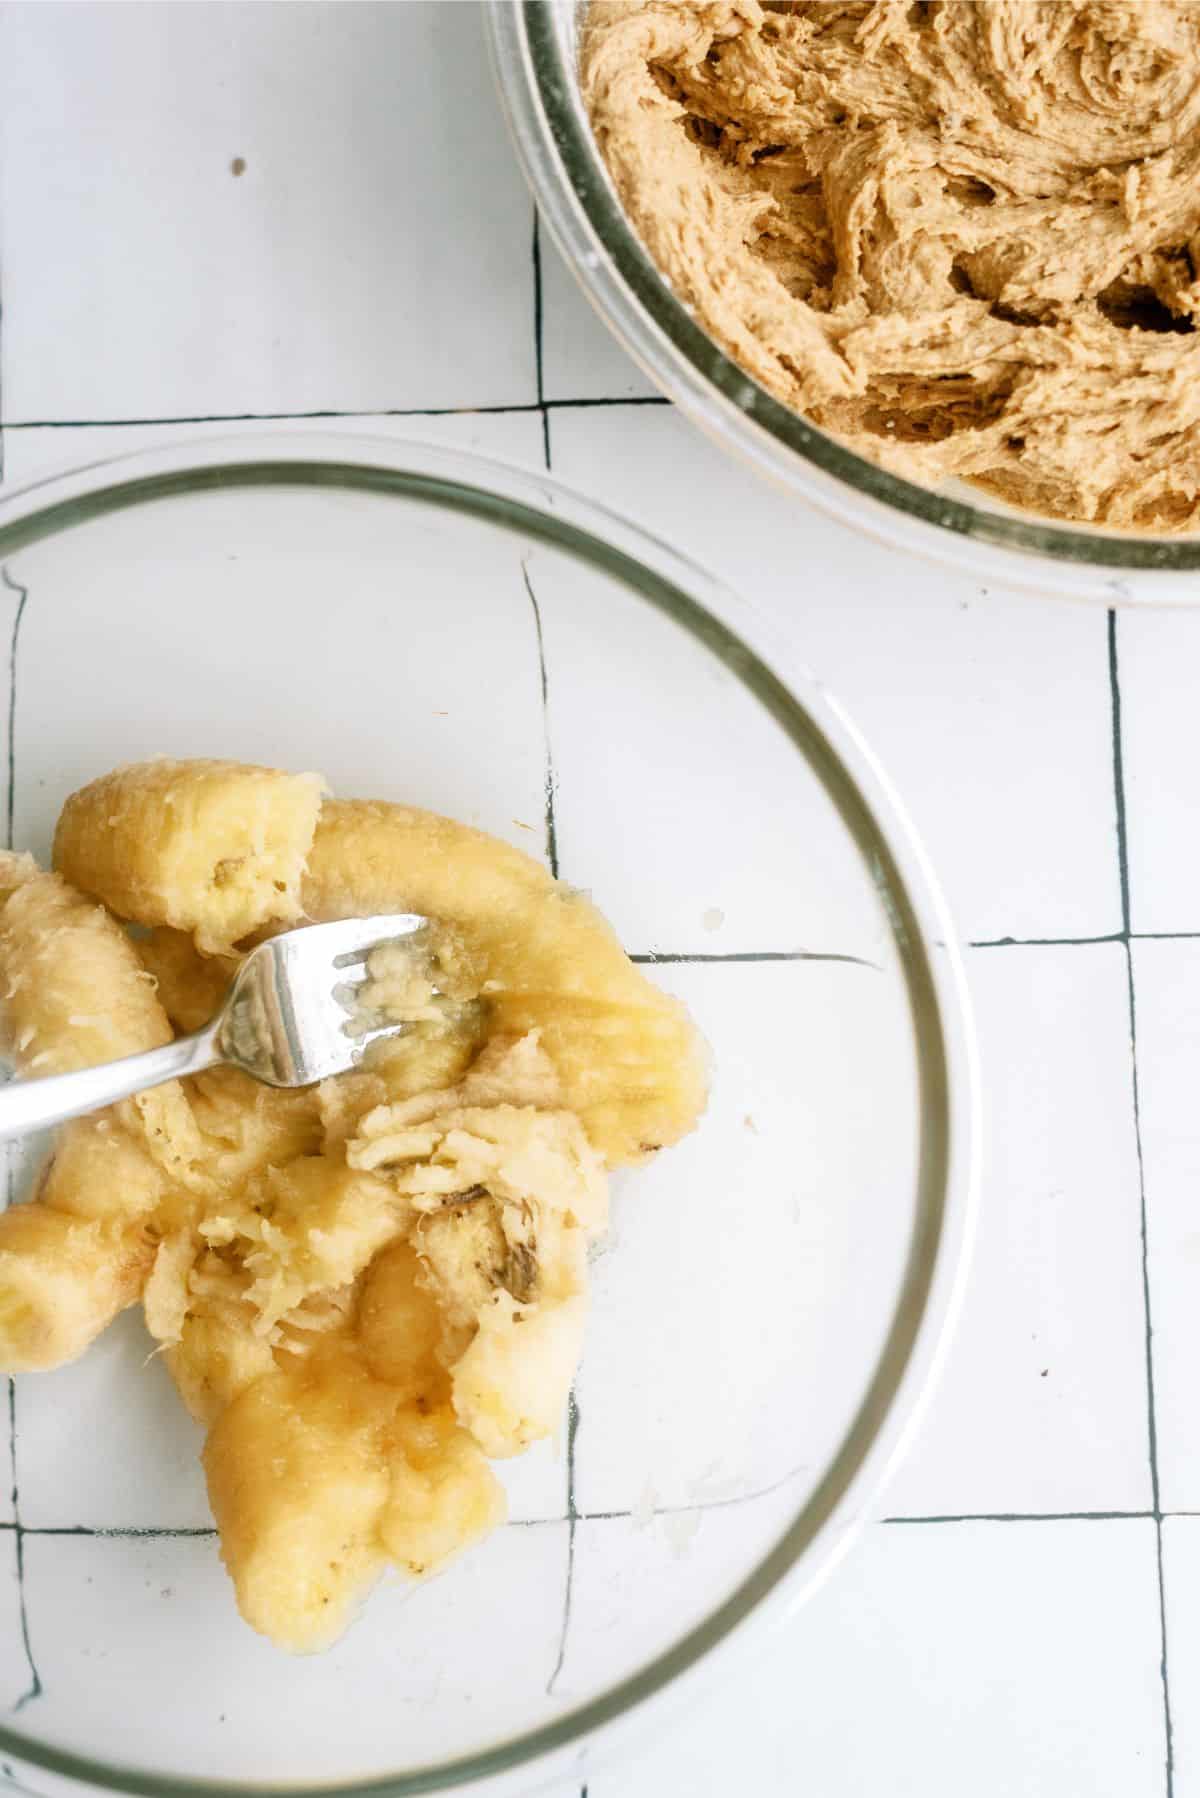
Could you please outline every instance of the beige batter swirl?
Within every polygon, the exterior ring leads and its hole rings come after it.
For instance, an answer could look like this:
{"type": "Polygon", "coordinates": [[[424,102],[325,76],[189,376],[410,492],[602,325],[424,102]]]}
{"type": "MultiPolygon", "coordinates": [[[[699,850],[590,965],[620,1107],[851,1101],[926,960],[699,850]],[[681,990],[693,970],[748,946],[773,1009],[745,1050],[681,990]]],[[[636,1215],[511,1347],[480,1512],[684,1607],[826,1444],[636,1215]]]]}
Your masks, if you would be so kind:
{"type": "Polygon", "coordinates": [[[1065,518],[1161,532],[1200,529],[1200,0],[809,0],[765,8],[753,0],[593,0],[582,54],[585,92],[598,142],[636,227],[675,289],[727,351],[775,395],[883,466],[931,486],[964,477],[1015,503],[1065,518]]]}

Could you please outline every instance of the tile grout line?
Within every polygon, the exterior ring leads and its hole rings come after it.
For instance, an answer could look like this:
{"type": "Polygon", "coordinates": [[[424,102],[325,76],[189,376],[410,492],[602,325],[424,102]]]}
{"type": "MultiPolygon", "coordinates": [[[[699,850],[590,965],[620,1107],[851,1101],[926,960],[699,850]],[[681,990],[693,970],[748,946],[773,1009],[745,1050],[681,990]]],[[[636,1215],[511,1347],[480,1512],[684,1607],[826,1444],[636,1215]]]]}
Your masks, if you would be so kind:
{"type": "Polygon", "coordinates": [[[545,1687],[547,1696],[552,1696],[564,1666],[572,1612],[577,1528],[580,1517],[576,1507],[574,1487],[575,1479],[576,1443],[581,1417],[573,1384],[568,1396],[567,1413],[567,1511],[565,1520],[567,1528],[567,1553],[564,1586],[564,1597],[562,1617],[555,1663],[545,1687]]]}
{"type": "MultiPolygon", "coordinates": [[[[1085,1511],[993,1512],[894,1514],[874,1519],[879,1526],[928,1527],[978,1523],[1001,1524],[1039,1524],[1069,1522],[1154,1522],[1157,1514],[1150,1508],[1085,1511]]],[[[19,1534],[24,1538],[71,1538],[100,1541],[217,1540],[219,1534],[214,1526],[29,1525],[0,1520],[0,1534],[19,1534]]],[[[801,1468],[761,1489],[742,1494],[693,1503],[656,1506],[649,1520],[708,1512],[755,1502],[776,1492],[801,1468]]],[[[637,1509],[582,1511],[575,1509],[575,1523],[597,1523],[642,1520],[637,1509]]],[[[509,1519],[505,1527],[520,1528],[560,1527],[572,1520],[566,1513],[552,1516],[509,1519]]],[[[1183,1509],[1161,1512],[1163,1520],[1200,1517],[1200,1511],[1183,1509]]]]}
{"type": "Polygon", "coordinates": [[[538,657],[543,732],[544,764],[543,812],[545,851],[551,874],[558,879],[559,861],[555,810],[556,792],[556,777],[550,728],[548,677],[541,612],[529,572],[527,559],[523,557],[521,565],[523,581],[533,616],[538,657]]]}
{"type": "Polygon", "coordinates": [[[1146,1521],[1154,1519],[1155,1513],[1149,1510],[1103,1510],[1099,1511],[1072,1511],[1029,1513],[1017,1512],[988,1512],[953,1514],[936,1514],[890,1515],[878,1520],[884,1525],[921,1526],[984,1522],[993,1523],[1104,1522],[1115,1521],[1146,1521]]]}
{"type": "Polygon", "coordinates": [[[19,1527],[22,1536],[49,1537],[75,1537],[89,1539],[136,1540],[171,1539],[217,1539],[218,1532],[215,1526],[150,1526],[89,1526],[82,1524],[34,1526],[23,1524],[19,1526],[4,1525],[0,1528],[19,1527]]]}
{"type": "MultiPolygon", "coordinates": [[[[818,962],[847,964],[880,971],[880,964],[865,957],[843,952],[795,950],[765,950],[716,952],[649,950],[642,952],[629,952],[629,959],[639,965],[818,962]]],[[[1071,937],[973,939],[965,942],[964,948],[976,950],[1021,947],[1091,947],[1150,941],[1200,941],[1200,932],[1116,932],[1103,935],[1071,937]]]]}
{"type": "Polygon", "coordinates": [[[972,949],[984,949],[1033,946],[1092,946],[1123,943],[1126,939],[1122,931],[1107,934],[1075,937],[1067,936],[1029,938],[1009,936],[991,939],[971,939],[965,946],[972,949]]]}
{"type": "Polygon", "coordinates": [[[550,470],[551,460],[549,418],[545,400],[543,326],[544,313],[543,302],[543,275],[540,242],[540,219],[536,201],[533,208],[532,251],[534,324],[535,369],[537,404],[541,419],[543,457],[546,469],[550,470]]]}
{"type": "Polygon", "coordinates": [[[1148,1258],[1148,1229],[1143,1146],[1140,1113],[1140,1081],[1137,1050],[1136,988],[1131,945],[1128,939],[1125,944],[1131,1072],[1135,1144],[1138,1175],[1141,1248],[1141,1268],[1145,1324],[1145,1360],[1148,1409],[1148,1444],[1155,1529],[1161,1651],[1160,1666],[1166,1740],[1166,1798],[1173,1798],[1174,1779],[1173,1724],[1170,1693],[1163,1542],[1163,1514],[1161,1506],[1157,1443],[1157,1425],[1153,1370],[1153,1325],[1148,1258]]]}
{"type": "MultiPolygon", "coordinates": [[[[548,670],[541,612],[526,560],[522,561],[522,573],[534,620],[538,657],[544,745],[544,813],[545,851],[552,876],[557,880],[560,872],[556,810],[556,777],[551,726],[548,670]]],[[[548,1696],[552,1696],[565,1662],[572,1610],[578,1516],[575,1492],[576,1448],[580,1417],[573,1379],[567,1401],[566,1452],[566,1508],[567,1546],[562,1615],[556,1658],[545,1688],[548,1696]]],[[[548,473],[552,466],[550,422],[544,389],[544,317],[539,215],[535,202],[532,237],[535,362],[538,402],[542,423],[543,458],[548,473]]]]}
{"type": "Polygon", "coordinates": [[[0,1774],[3,1778],[3,1789],[13,1791],[23,1795],[23,1798],[43,1798],[43,1795],[18,1780],[12,1764],[5,1761],[0,1763],[0,1774]]]}
{"type": "Polygon", "coordinates": [[[545,397],[531,401],[438,407],[312,408],[307,410],[68,419],[29,419],[4,421],[4,431],[148,428],[158,426],[319,421],[333,419],[420,418],[526,415],[561,410],[580,410],[631,407],[668,407],[673,403],[660,395],[637,396],[583,396],[556,398],[545,397]]]}
{"type": "Polygon", "coordinates": [[[1112,768],[1123,943],[1126,965],[1131,1089],[1138,1184],[1141,1273],[1145,1329],[1144,1352],[1147,1405],[1147,1443],[1156,1544],[1156,1562],[1160,1631],[1160,1673],[1165,1734],[1165,1798],[1173,1798],[1174,1782],[1173,1724],[1170,1691],[1163,1546],[1163,1517],[1161,1505],[1153,1357],[1153,1321],[1148,1256],[1148,1227],[1137,1042],[1136,987],[1133,967],[1127,814],[1116,610],[1107,613],[1107,643],[1112,735],[1112,768]]]}
{"type": "Polygon", "coordinates": [[[1091,946],[1149,941],[1194,941],[1200,939],[1200,931],[1140,931],[1122,929],[1115,932],[1096,935],[1031,938],[1009,936],[991,939],[971,939],[964,944],[967,948],[980,949],[1037,946],[1091,946]]]}
{"type": "MultiPolygon", "coordinates": [[[[32,1648],[25,1580],[25,1531],[21,1522],[16,1440],[16,1399],[14,1378],[10,1375],[8,1379],[8,1408],[11,1476],[12,1532],[14,1537],[18,1608],[21,1641],[29,1675],[29,1684],[12,1707],[14,1715],[42,1695],[44,1689],[32,1648]]],[[[12,1202],[12,1178],[10,1169],[8,1173],[8,1203],[12,1202]]]]}
{"type": "Polygon", "coordinates": [[[685,952],[657,951],[629,952],[628,959],[638,965],[791,963],[806,962],[829,963],[858,966],[882,973],[880,964],[863,957],[847,953],[794,950],[771,951],[685,952]]]}

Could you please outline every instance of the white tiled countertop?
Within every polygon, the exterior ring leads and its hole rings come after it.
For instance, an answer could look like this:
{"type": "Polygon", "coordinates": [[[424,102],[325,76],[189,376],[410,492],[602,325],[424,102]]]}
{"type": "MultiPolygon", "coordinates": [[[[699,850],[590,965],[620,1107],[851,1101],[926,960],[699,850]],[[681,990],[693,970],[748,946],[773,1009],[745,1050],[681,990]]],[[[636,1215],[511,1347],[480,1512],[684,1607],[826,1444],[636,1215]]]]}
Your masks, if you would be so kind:
{"type": "Polygon", "coordinates": [[[1192,1395],[1200,1351],[1200,1104],[1199,614],[1116,615],[1003,593],[887,551],[754,483],[658,399],[593,317],[536,227],[492,90],[474,4],[99,4],[0,8],[0,416],[6,488],[59,467],[179,437],[181,423],[218,435],[265,418],[439,439],[540,466],[682,543],[759,602],[852,712],[901,787],[943,878],[967,951],[984,1057],[988,1130],[981,1228],[963,1322],[923,1435],[863,1543],[775,1644],[771,1659],[622,1767],[594,1775],[590,1798],[917,1794],[924,1798],[1200,1798],[1200,1428],[1192,1395]]]}

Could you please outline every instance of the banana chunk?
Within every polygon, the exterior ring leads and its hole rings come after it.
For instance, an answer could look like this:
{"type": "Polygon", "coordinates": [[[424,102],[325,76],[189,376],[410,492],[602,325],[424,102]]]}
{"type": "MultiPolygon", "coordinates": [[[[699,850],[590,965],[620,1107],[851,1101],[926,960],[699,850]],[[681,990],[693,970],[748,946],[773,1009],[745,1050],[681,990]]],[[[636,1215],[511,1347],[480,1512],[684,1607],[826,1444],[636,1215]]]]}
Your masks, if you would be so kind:
{"type": "Polygon", "coordinates": [[[71,797],[58,824],[53,875],[23,856],[0,852],[0,1037],[22,1073],[57,1072],[157,1046],[213,1016],[249,938],[298,921],[415,910],[431,920],[419,937],[375,950],[357,1000],[360,1023],[403,1026],[372,1046],[359,1069],[305,1090],[272,1090],[227,1067],[165,1085],[64,1127],[33,1199],[0,1215],[0,1367],[24,1372],[71,1360],[123,1307],[138,1300],[186,1406],[208,1431],[203,1465],[241,1616],[283,1649],[308,1653],[334,1642],[385,1566],[422,1579],[502,1522],[505,1502],[488,1460],[514,1455],[559,1427],[581,1352],[588,1308],[588,1253],[607,1225],[607,1170],[640,1160],[693,1127],[706,1099],[707,1051],[685,1010],[636,969],[596,907],[511,846],[433,814],[385,803],[322,801],[320,779],[220,761],[159,762],[119,769],[71,797]]]}
{"type": "Polygon", "coordinates": [[[415,1578],[427,1575],[492,1530],[505,1517],[504,1495],[482,1454],[447,1410],[425,1415],[407,1405],[395,1388],[374,1376],[353,1353],[342,1348],[298,1371],[275,1373],[255,1381],[225,1410],[209,1436],[204,1455],[209,1494],[240,1611],[249,1624],[292,1653],[324,1649],[341,1634],[389,1560],[415,1578]]]}
{"type": "Polygon", "coordinates": [[[602,1163],[575,1115],[561,1108],[561,1088],[554,1068],[532,1035],[515,1043],[492,1042],[458,1088],[370,1110],[345,1148],[348,1164],[389,1182],[414,1219],[403,1258],[388,1250],[369,1277],[359,1317],[359,1337],[373,1365],[395,1369],[427,1393],[435,1389],[433,1368],[446,1370],[454,1413],[488,1457],[514,1456],[558,1427],[580,1355],[587,1312],[587,1252],[607,1224],[607,1184],[602,1163]],[[384,1295],[423,1354],[409,1363],[383,1319],[384,1295]]]}
{"type": "Polygon", "coordinates": [[[172,761],[164,759],[117,769],[69,797],[63,809],[55,836],[54,865],[71,883],[100,900],[120,917],[148,925],[166,925],[193,933],[202,952],[224,954],[240,939],[272,923],[292,923],[300,916],[300,881],[316,823],[324,783],[317,774],[298,774],[218,760],[172,761]]]}
{"type": "MultiPolygon", "coordinates": [[[[0,1366],[12,1372],[56,1367],[80,1354],[120,1311],[137,1300],[154,1256],[148,1223],[167,1192],[171,1169],[188,1168],[197,1143],[183,1090],[175,1083],[64,1127],[36,1198],[0,1214],[0,1366]]],[[[104,909],[79,895],[58,876],[37,871],[28,858],[5,857],[0,872],[0,1022],[9,1058],[23,1075],[59,1074],[170,1042],[172,1030],[132,944],[104,909]]]]}
{"type": "Polygon", "coordinates": [[[0,1017],[8,1056],[23,1075],[42,1075],[67,1072],[167,1044],[174,1034],[131,941],[102,907],[83,897],[56,874],[34,873],[8,894],[0,914],[0,1017]]]}
{"type": "Polygon", "coordinates": [[[142,965],[155,983],[157,995],[173,1026],[182,1033],[198,1030],[214,1016],[226,996],[239,964],[237,956],[201,954],[190,934],[164,925],[152,928],[136,945],[142,965]]]}
{"type": "Polygon", "coordinates": [[[706,1102],[709,1058],[699,1033],[681,1003],[657,989],[629,959],[611,927],[589,899],[554,880],[539,864],[507,844],[435,814],[381,802],[333,800],[322,807],[303,883],[304,912],[316,921],[400,909],[426,914],[455,931],[474,967],[476,983],[490,1010],[490,1032],[518,1039],[535,1030],[561,1081],[563,1105],[579,1117],[592,1143],[610,1166],[637,1163],[692,1130],[706,1102]]]}
{"type": "Polygon", "coordinates": [[[120,1311],[138,1300],[154,1252],[150,1244],[135,1231],[107,1221],[82,1219],[38,1202],[17,1205],[0,1214],[0,1366],[12,1373],[50,1370],[77,1358],[120,1311]]]}

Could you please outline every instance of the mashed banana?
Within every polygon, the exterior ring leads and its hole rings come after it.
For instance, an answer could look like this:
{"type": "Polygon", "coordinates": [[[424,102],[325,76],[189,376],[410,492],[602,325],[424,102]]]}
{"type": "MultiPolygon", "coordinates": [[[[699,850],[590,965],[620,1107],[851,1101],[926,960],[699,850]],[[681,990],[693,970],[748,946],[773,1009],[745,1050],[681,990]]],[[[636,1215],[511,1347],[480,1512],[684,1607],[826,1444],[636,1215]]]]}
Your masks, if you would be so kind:
{"type": "Polygon", "coordinates": [[[69,799],[56,838],[56,873],[40,873],[28,857],[0,856],[0,1007],[9,1056],[21,1073],[56,1072],[156,1046],[210,1018],[239,962],[239,942],[295,921],[413,910],[432,918],[430,931],[374,952],[355,1000],[359,1026],[404,1019],[404,1033],[374,1047],[362,1069],[302,1091],[273,1091],[228,1068],[168,1085],[66,1127],[33,1199],[0,1215],[0,1365],[15,1372],[54,1367],[80,1353],[121,1309],[139,1299],[185,1402],[209,1430],[203,1460],[223,1553],[244,1618],[282,1647],[303,1652],[330,1644],[385,1565],[427,1575],[503,1520],[505,1503],[488,1458],[514,1455],[555,1429],[580,1355],[587,1305],[587,1252],[607,1223],[607,1169],[641,1160],[693,1127],[705,1100],[706,1063],[686,1012],[638,973],[595,908],[506,844],[412,808],[321,799],[319,779],[207,761],[120,769],[69,799]],[[133,942],[112,914],[148,929],[133,942]]]}
{"type": "Polygon", "coordinates": [[[886,468],[930,486],[965,477],[1008,500],[1062,517],[1165,532],[1200,527],[1200,5],[1193,0],[803,0],[764,7],[755,0],[593,0],[581,71],[597,141],[634,223],[671,284],[722,346],[775,395],[886,468]]]}

